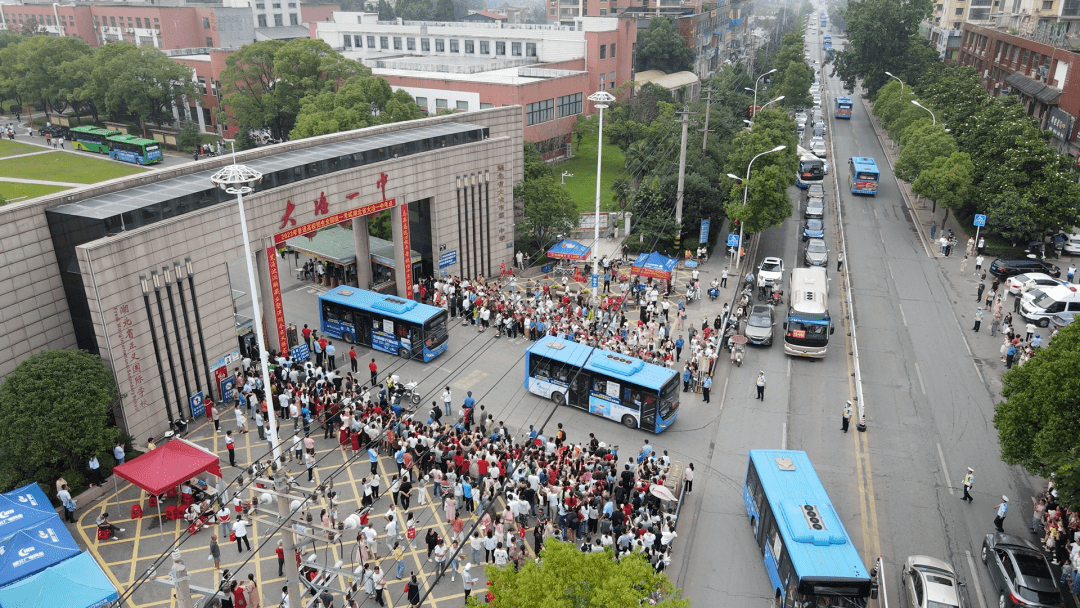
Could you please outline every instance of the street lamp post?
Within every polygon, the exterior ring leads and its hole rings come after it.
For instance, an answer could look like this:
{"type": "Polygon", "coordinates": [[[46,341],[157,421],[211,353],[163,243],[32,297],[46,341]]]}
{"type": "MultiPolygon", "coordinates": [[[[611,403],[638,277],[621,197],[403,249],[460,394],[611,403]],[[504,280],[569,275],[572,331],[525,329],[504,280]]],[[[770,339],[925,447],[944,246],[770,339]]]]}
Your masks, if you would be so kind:
{"type": "Polygon", "coordinates": [[[592,275],[590,284],[594,295],[599,283],[599,277],[598,273],[599,267],[598,248],[600,240],[600,212],[601,178],[603,134],[603,111],[617,98],[605,91],[599,91],[589,96],[588,100],[594,103],[594,107],[599,109],[599,129],[597,153],[597,161],[595,201],[594,238],[592,249],[592,275]]]}
{"type": "MultiPolygon", "coordinates": [[[[786,145],[778,145],[772,149],[758,154],[752,158],[748,165],[747,172],[745,178],[740,177],[730,173],[726,175],[733,179],[744,182],[744,197],[743,204],[745,209],[748,202],[748,186],[752,164],[758,158],[764,155],[786,149],[786,145]]],[[[741,258],[743,246],[743,230],[745,221],[740,221],[739,228],[738,248],[735,256],[735,266],[739,267],[741,263],[741,258]]]]}
{"type": "Polygon", "coordinates": [[[900,82],[902,88],[902,92],[904,89],[904,84],[902,80],[901,79],[890,72],[888,71],[883,72],[890,77],[900,82]]]}
{"type": "Polygon", "coordinates": [[[772,104],[780,101],[784,99],[785,97],[786,96],[782,95],[762,105],[761,110],[765,109],[767,107],[772,104]]]}
{"type": "MultiPolygon", "coordinates": [[[[755,85],[753,89],[754,95],[754,100],[752,112],[752,118],[756,116],[757,110],[758,85],[762,78],[777,71],[777,68],[773,68],[773,69],[760,75],[755,81],[755,85]]],[[[743,87],[747,90],[750,90],[749,87],[743,87]]]]}
{"type": "Polygon", "coordinates": [[[919,103],[917,100],[911,100],[911,103],[916,106],[925,110],[931,114],[933,126],[936,126],[936,117],[932,111],[928,108],[919,103]]]}

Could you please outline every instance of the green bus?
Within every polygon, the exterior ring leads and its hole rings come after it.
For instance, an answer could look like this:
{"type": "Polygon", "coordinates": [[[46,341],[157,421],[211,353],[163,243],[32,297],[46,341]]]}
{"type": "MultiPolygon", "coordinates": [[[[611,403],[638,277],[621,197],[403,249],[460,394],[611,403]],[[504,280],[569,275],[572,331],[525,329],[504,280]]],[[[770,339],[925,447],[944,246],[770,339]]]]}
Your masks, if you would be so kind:
{"type": "Polygon", "coordinates": [[[161,162],[163,158],[159,141],[141,138],[135,135],[116,135],[107,138],[109,156],[113,159],[136,164],[145,165],[161,162]]]}
{"type": "Polygon", "coordinates": [[[101,128],[96,126],[89,125],[75,127],[70,129],[70,137],[73,148],[86,151],[101,153],[107,153],[109,149],[108,138],[114,136],[121,135],[120,132],[101,128]]]}

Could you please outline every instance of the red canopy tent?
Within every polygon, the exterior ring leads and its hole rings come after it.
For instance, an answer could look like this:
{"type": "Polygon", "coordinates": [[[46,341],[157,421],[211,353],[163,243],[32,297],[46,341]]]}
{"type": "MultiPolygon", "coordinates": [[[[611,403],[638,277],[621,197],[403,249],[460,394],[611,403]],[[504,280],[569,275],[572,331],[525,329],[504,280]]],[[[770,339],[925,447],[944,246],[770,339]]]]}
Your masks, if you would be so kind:
{"type": "Polygon", "coordinates": [[[113,469],[115,474],[154,495],[159,495],[204,472],[209,472],[220,478],[222,474],[219,457],[201,447],[182,439],[174,439],[161,446],[113,469]]]}

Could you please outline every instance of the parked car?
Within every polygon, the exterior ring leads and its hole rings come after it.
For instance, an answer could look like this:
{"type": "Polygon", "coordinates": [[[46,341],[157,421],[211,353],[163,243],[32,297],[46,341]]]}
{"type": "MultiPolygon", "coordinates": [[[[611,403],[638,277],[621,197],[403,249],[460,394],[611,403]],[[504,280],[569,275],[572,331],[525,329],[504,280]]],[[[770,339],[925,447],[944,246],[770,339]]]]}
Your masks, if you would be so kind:
{"type": "Polygon", "coordinates": [[[58,125],[51,125],[42,128],[39,132],[39,136],[43,137],[47,134],[50,134],[52,138],[64,137],[65,139],[69,139],[69,132],[68,128],[58,125]]]}
{"type": "Polygon", "coordinates": [[[1080,312],[1080,292],[1075,285],[1058,285],[1054,286],[1033,289],[1022,296],[1020,314],[1024,318],[1033,322],[1040,327],[1048,327],[1052,317],[1058,314],[1065,313],[1075,314],[1080,312]]]}
{"type": "Polygon", "coordinates": [[[997,258],[991,264],[988,271],[996,277],[1007,278],[1018,274],[1027,273],[1044,273],[1056,278],[1060,277],[1061,273],[1060,269],[1056,266],[1047,262],[1038,259],[1020,258],[1013,259],[1007,258],[997,258]]]}
{"type": "Polygon", "coordinates": [[[981,559],[987,567],[992,581],[999,592],[997,607],[1004,608],[1020,605],[1030,607],[1060,608],[1066,604],[1045,556],[1036,545],[1027,540],[1001,533],[987,534],[982,544],[981,559]]]}
{"type": "Polygon", "coordinates": [[[813,183],[808,186],[807,192],[807,199],[816,197],[823,198],[824,196],[824,191],[822,183],[813,183]]]}
{"type": "Polygon", "coordinates": [[[1046,287],[1059,285],[1063,284],[1063,281],[1042,273],[1026,273],[1012,276],[1005,280],[1005,285],[1009,292],[1015,295],[1019,295],[1026,292],[1035,287],[1046,287]]]}
{"type": "Polygon", "coordinates": [[[824,236],[824,227],[823,220],[815,218],[804,220],[802,240],[806,241],[810,239],[822,239],[824,236]]]}
{"type": "Polygon", "coordinates": [[[758,274],[759,278],[774,285],[783,285],[784,263],[781,257],[765,257],[759,265],[758,274]]]}
{"type": "Polygon", "coordinates": [[[744,331],[748,342],[751,344],[767,346],[772,344],[774,323],[772,307],[767,305],[754,305],[751,308],[744,331]]]}
{"type": "Polygon", "coordinates": [[[945,561],[924,555],[916,555],[908,558],[902,573],[904,585],[908,601],[903,605],[913,608],[961,608],[963,604],[959,588],[964,584],[959,581],[954,568],[945,561]]]}
{"type": "Polygon", "coordinates": [[[804,261],[807,266],[823,266],[828,264],[828,251],[824,239],[815,239],[811,238],[807,243],[804,255],[804,261]]]}
{"type": "Polygon", "coordinates": [[[820,158],[825,158],[827,155],[827,147],[824,141],[816,138],[811,144],[811,152],[820,158]]]}
{"type": "Polygon", "coordinates": [[[807,218],[822,218],[824,213],[824,199],[820,197],[809,198],[805,207],[804,216],[807,218]]]}
{"type": "Polygon", "coordinates": [[[1080,234],[1070,234],[1067,238],[1063,246],[1063,252],[1072,255],[1080,255],[1080,234]]]}

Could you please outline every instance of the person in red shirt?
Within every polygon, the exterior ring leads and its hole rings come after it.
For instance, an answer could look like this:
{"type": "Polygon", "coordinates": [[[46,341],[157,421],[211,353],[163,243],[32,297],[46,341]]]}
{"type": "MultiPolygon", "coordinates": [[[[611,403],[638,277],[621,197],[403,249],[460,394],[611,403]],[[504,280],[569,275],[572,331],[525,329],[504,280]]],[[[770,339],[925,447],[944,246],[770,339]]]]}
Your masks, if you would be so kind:
{"type": "Polygon", "coordinates": [[[371,383],[373,388],[377,387],[377,371],[378,369],[374,358],[372,358],[368,366],[370,371],[371,377],[371,383]]]}
{"type": "Polygon", "coordinates": [[[354,347],[350,347],[348,354],[350,359],[351,370],[355,374],[358,370],[358,361],[356,352],[354,347]]]}
{"type": "Polygon", "coordinates": [[[310,351],[311,347],[311,337],[312,331],[306,323],[302,330],[302,336],[310,351]]]}
{"type": "Polygon", "coordinates": [[[279,572],[278,577],[284,577],[283,568],[285,559],[285,555],[282,541],[279,540],[275,552],[276,552],[279,572]]]}

